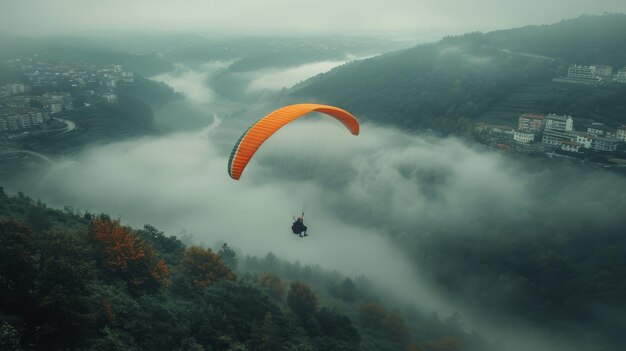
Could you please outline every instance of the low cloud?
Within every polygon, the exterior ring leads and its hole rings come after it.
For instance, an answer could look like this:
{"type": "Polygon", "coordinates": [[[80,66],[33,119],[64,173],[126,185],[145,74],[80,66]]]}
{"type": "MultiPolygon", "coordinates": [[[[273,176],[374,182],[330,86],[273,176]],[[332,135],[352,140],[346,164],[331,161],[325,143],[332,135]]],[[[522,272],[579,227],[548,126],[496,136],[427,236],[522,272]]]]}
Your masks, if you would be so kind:
{"type": "Polygon", "coordinates": [[[267,69],[261,71],[257,71],[253,73],[248,86],[248,90],[253,92],[267,90],[279,90],[283,88],[288,88],[321,72],[326,72],[337,66],[345,63],[348,61],[322,61],[301,65],[296,67],[288,68],[267,69]]]}
{"type": "MultiPolygon", "coordinates": [[[[413,302],[423,309],[435,310],[445,315],[464,308],[444,299],[421,278],[419,270],[391,237],[397,230],[409,235],[427,232],[444,233],[450,232],[487,235],[498,228],[527,224],[529,219],[559,216],[558,225],[576,225],[580,222],[604,221],[604,225],[624,225],[619,214],[626,212],[626,195],[618,190],[626,186],[624,179],[604,172],[592,171],[593,177],[585,177],[577,168],[534,169],[497,153],[451,138],[442,139],[430,136],[410,135],[397,130],[365,124],[359,137],[352,136],[332,118],[310,117],[297,122],[281,131],[257,153],[240,181],[229,179],[226,169],[228,155],[236,136],[249,121],[228,120],[200,131],[177,133],[157,138],[150,137],[107,145],[85,151],[72,161],[58,161],[29,193],[53,205],[71,204],[78,208],[120,216],[124,222],[136,226],[149,223],[173,235],[184,230],[193,233],[196,241],[210,244],[225,241],[249,254],[262,255],[271,251],[284,258],[322,266],[351,275],[363,274],[393,291],[396,296],[413,302]],[[312,235],[304,240],[290,234],[291,217],[302,209],[301,196],[306,196],[307,223],[312,235]],[[314,161],[316,177],[305,176],[312,170],[302,160],[303,156],[314,161]]],[[[470,313],[463,316],[471,326],[490,335],[524,340],[519,331],[489,327],[490,323],[470,313]]],[[[531,341],[541,345],[553,345],[536,331],[525,331],[523,335],[534,335],[531,341]]]]}
{"type": "MultiPolygon", "coordinates": [[[[153,225],[169,234],[192,233],[196,242],[210,245],[223,240],[247,254],[262,256],[271,251],[283,258],[321,266],[354,276],[363,274],[404,300],[410,301],[423,310],[433,310],[445,316],[460,311],[467,325],[494,340],[500,338],[509,350],[575,348],[553,340],[533,327],[505,326],[491,319],[489,314],[474,311],[445,295],[426,280],[410,256],[407,241],[419,246],[420,235],[481,236],[499,235],[515,228],[527,228],[530,233],[537,222],[561,232],[583,227],[591,233],[606,228],[625,228],[626,198],[626,179],[602,170],[565,165],[539,160],[519,161],[477,145],[459,139],[407,133],[397,129],[364,124],[358,137],[352,136],[337,120],[321,115],[308,116],[281,129],[259,150],[239,181],[230,180],[226,168],[231,148],[240,135],[256,120],[277,107],[259,104],[240,104],[222,99],[210,86],[211,79],[228,66],[229,62],[212,62],[193,70],[178,65],[176,72],[156,77],[186,94],[187,99],[156,113],[160,123],[188,130],[158,137],[147,137],[95,147],[84,151],[70,159],[55,160],[51,166],[23,177],[22,182],[7,187],[16,191],[20,190],[53,206],[71,205],[78,209],[107,213],[133,226],[153,225]],[[305,209],[311,236],[305,239],[292,235],[290,229],[292,216],[305,209]]],[[[250,89],[272,89],[292,82],[305,74],[312,75],[339,62],[321,62],[272,73],[275,78],[263,78],[267,71],[256,72],[248,77],[250,89]]]]}
{"type": "Polygon", "coordinates": [[[185,65],[179,64],[175,64],[175,69],[174,71],[158,75],[151,78],[153,80],[166,83],[175,90],[184,94],[190,103],[203,105],[214,102],[217,98],[216,94],[207,83],[209,79],[232,64],[233,61],[214,61],[202,64],[198,68],[193,70],[185,65]]]}

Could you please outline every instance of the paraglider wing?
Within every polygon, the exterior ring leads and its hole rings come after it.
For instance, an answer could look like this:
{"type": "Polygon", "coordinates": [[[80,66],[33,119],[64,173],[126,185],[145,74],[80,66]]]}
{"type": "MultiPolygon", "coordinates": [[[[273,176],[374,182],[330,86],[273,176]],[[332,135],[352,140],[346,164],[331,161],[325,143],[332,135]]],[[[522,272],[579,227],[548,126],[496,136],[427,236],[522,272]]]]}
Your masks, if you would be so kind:
{"type": "Polygon", "coordinates": [[[238,180],[246,166],[254,154],[259,148],[268,138],[285,125],[292,121],[312,112],[320,112],[326,114],[335,118],[345,125],[350,132],[355,135],[359,135],[359,124],[355,117],[345,110],[333,106],[317,104],[296,104],[281,108],[269,114],[258,121],[247,130],[239,139],[233,149],[230,156],[228,166],[228,173],[234,179],[238,180]]]}

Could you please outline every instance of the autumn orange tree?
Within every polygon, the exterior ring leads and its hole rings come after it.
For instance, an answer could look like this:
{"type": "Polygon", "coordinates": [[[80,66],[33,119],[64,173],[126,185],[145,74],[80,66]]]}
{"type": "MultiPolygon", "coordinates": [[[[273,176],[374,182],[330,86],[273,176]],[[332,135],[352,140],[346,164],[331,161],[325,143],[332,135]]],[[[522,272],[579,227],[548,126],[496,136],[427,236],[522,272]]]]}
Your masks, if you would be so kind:
{"type": "Polygon", "coordinates": [[[233,280],[235,277],[231,270],[220,260],[220,256],[210,249],[206,249],[196,246],[191,246],[185,250],[181,264],[181,271],[190,280],[192,285],[200,288],[205,287],[219,280],[233,280]]]}
{"type": "Polygon", "coordinates": [[[149,288],[156,288],[168,284],[169,269],[164,260],[159,257],[157,251],[147,242],[143,240],[129,227],[122,226],[118,220],[113,220],[106,216],[101,216],[91,221],[90,233],[97,243],[102,252],[105,263],[112,271],[120,273],[131,286],[149,288]]]}

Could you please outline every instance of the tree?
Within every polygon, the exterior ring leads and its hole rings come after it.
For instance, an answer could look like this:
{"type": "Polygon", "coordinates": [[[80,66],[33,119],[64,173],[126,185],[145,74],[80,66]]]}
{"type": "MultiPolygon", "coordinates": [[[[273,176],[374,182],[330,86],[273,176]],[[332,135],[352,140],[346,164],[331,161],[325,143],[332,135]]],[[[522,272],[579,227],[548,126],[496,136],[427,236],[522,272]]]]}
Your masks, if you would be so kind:
{"type": "Polygon", "coordinates": [[[280,268],[280,262],[278,258],[273,253],[269,252],[265,257],[261,263],[262,267],[264,271],[275,272],[279,272],[280,268]]]}
{"type": "Polygon", "coordinates": [[[30,229],[12,220],[10,221],[0,221],[0,310],[6,313],[14,313],[18,314],[22,309],[27,309],[30,292],[33,288],[35,275],[34,262],[33,258],[34,254],[33,239],[30,229]]]}
{"type": "Polygon", "coordinates": [[[275,339],[274,335],[276,331],[276,328],[273,322],[272,313],[268,311],[265,315],[261,329],[261,343],[258,350],[271,350],[275,349],[275,339]]]}
{"type": "Polygon", "coordinates": [[[174,236],[167,236],[161,231],[150,225],[144,225],[144,228],[137,231],[141,238],[149,242],[159,253],[168,264],[175,265],[179,264],[184,250],[184,246],[182,242],[174,236]]]}
{"type": "Polygon", "coordinates": [[[223,244],[219,251],[218,250],[218,254],[223,262],[232,270],[236,270],[238,262],[235,251],[228,247],[227,243],[223,243],[223,244]]]}
{"type": "Polygon", "coordinates": [[[18,331],[11,325],[5,322],[0,320],[0,349],[10,351],[16,351],[20,350],[19,335],[18,331]]]}
{"type": "Polygon", "coordinates": [[[405,321],[399,314],[395,313],[390,313],[384,321],[384,325],[385,329],[390,336],[396,340],[401,341],[405,340],[409,334],[409,329],[405,321]]]}
{"type": "Polygon", "coordinates": [[[182,272],[190,281],[194,286],[201,288],[205,287],[219,280],[234,280],[235,277],[231,270],[221,261],[219,255],[213,253],[211,249],[206,249],[196,246],[192,246],[185,250],[181,264],[181,268],[182,272]]]}
{"type": "Polygon", "coordinates": [[[37,205],[29,207],[26,213],[26,219],[35,233],[40,233],[50,228],[51,223],[47,215],[47,209],[42,204],[38,203],[37,205]]]}
{"type": "Polygon", "coordinates": [[[36,338],[41,349],[52,349],[80,347],[84,341],[95,333],[95,319],[88,301],[90,292],[87,288],[88,284],[95,279],[97,269],[93,261],[93,252],[89,246],[84,235],[77,235],[56,229],[35,237],[35,258],[37,270],[37,284],[32,293],[37,302],[35,328],[40,330],[36,338]]]}
{"type": "Polygon", "coordinates": [[[303,322],[308,320],[317,310],[318,306],[318,302],[317,297],[308,285],[301,282],[293,282],[290,287],[287,297],[287,303],[292,310],[303,322]]]}
{"type": "Polygon", "coordinates": [[[387,313],[385,309],[380,305],[374,302],[369,302],[362,305],[359,309],[359,314],[362,325],[369,328],[373,329],[377,329],[381,327],[384,321],[387,317],[387,313]]]}
{"type": "Polygon", "coordinates": [[[259,284],[267,290],[270,296],[278,300],[282,300],[284,297],[286,288],[285,284],[281,278],[275,274],[270,272],[262,274],[259,278],[259,284]]]}
{"type": "Polygon", "coordinates": [[[112,220],[105,216],[101,216],[91,221],[90,231],[91,235],[99,245],[106,264],[112,272],[117,272],[132,286],[153,289],[168,284],[169,268],[163,259],[159,258],[156,250],[147,242],[143,240],[129,228],[123,226],[116,220],[112,220]]]}
{"type": "Polygon", "coordinates": [[[197,343],[197,342],[194,337],[190,337],[183,339],[179,348],[179,351],[203,351],[205,350],[203,346],[197,343]]]}
{"type": "Polygon", "coordinates": [[[337,286],[334,287],[331,292],[334,296],[343,300],[347,302],[352,302],[357,299],[358,294],[356,286],[352,280],[348,276],[337,286]]]}
{"type": "Polygon", "coordinates": [[[333,339],[335,343],[339,343],[343,344],[341,349],[353,349],[358,350],[361,339],[361,337],[348,317],[339,314],[326,308],[322,308],[315,316],[320,327],[321,334],[328,338],[333,339]]]}

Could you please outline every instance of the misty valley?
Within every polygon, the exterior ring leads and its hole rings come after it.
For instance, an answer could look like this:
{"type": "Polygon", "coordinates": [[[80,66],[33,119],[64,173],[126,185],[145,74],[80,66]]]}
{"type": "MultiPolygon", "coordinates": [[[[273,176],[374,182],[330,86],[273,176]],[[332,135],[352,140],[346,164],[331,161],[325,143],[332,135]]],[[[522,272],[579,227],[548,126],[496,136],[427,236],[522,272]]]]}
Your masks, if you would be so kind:
{"type": "Polygon", "coordinates": [[[252,35],[149,32],[82,33],[40,36],[0,33],[0,350],[399,350],[422,351],[623,350],[626,344],[626,50],[626,14],[585,15],[551,24],[449,35],[437,41],[385,35],[252,35]]]}

